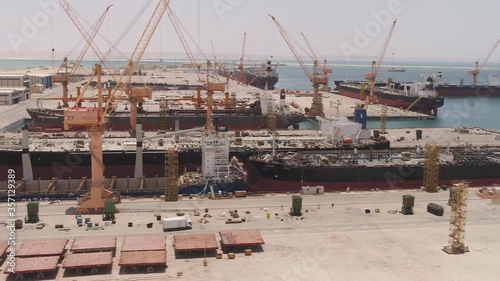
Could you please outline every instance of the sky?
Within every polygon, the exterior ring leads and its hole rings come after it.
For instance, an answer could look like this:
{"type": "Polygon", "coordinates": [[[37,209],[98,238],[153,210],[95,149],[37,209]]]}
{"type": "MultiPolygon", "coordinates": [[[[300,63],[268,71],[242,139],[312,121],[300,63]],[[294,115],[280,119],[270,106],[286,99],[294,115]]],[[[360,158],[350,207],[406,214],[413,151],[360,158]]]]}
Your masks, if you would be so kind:
{"type": "MultiPolygon", "coordinates": [[[[305,47],[300,33],[304,32],[320,57],[334,57],[338,63],[350,62],[357,59],[375,59],[379,56],[390,29],[392,20],[398,19],[386,53],[386,59],[399,60],[456,61],[482,61],[495,44],[499,36],[496,28],[499,22],[500,1],[494,0],[471,1],[467,0],[314,0],[307,1],[289,0],[171,0],[170,6],[188,32],[187,38],[191,37],[199,44],[206,55],[212,57],[211,42],[218,57],[239,58],[242,49],[243,33],[247,32],[246,58],[262,59],[271,57],[292,57],[291,52],[268,15],[273,14],[294,41],[305,47]]],[[[0,10],[0,58],[27,58],[50,59],[54,47],[56,60],[65,56],[76,57],[83,45],[82,37],[56,0],[12,0],[0,10]],[[54,14],[51,4],[58,6],[54,14]]],[[[71,0],[71,5],[81,17],[83,22],[95,22],[109,5],[113,4],[99,32],[106,40],[99,37],[95,40],[105,54],[110,45],[114,43],[143,6],[151,0],[71,0]]],[[[149,46],[144,58],[152,59],[174,57],[185,57],[183,49],[166,13],[149,46]]],[[[118,48],[121,52],[113,52],[111,58],[125,58],[134,48],[159,0],[152,0],[151,5],[127,33],[118,48]]],[[[500,52],[497,48],[490,58],[490,62],[499,62],[500,52]]],[[[95,58],[90,49],[87,58],[95,58]]],[[[300,55],[305,56],[305,51],[298,48],[300,55]]],[[[191,47],[195,53],[194,43],[189,39],[191,47]]]]}

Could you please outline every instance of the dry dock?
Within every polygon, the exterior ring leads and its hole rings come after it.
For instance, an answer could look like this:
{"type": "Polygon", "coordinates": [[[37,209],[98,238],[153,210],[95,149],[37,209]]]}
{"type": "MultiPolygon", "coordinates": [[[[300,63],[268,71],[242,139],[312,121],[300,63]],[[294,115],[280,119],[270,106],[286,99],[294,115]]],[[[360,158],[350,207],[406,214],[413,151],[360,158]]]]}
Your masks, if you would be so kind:
{"type": "MultiPolygon", "coordinates": [[[[469,193],[465,241],[470,250],[467,254],[454,256],[444,253],[441,249],[448,241],[450,207],[446,205],[450,193],[442,192],[432,194],[416,191],[327,194],[322,196],[303,196],[303,218],[293,218],[287,215],[292,202],[290,196],[282,195],[227,200],[187,199],[174,203],[167,203],[152,199],[126,200],[117,207],[123,211],[117,214],[117,224],[104,225],[99,216],[91,216],[91,222],[100,222],[104,229],[78,227],[73,216],[64,215],[67,209],[75,206],[73,202],[50,203],[42,202],[40,208],[40,219],[46,226],[37,230],[34,224],[28,224],[16,232],[17,243],[31,240],[70,239],[70,244],[75,237],[117,237],[117,247],[111,270],[81,275],[69,274],[60,264],[52,280],[160,280],[177,278],[181,280],[335,280],[371,280],[376,281],[395,280],[427,281],[454,280],[498,280],[497,261],[500,244],[497,238],[500,234],[500,208],[474,196],[472,189],[469,193]],[[174,235],[215,234],[219,240],[219,231],[258,229],[265,243],[260,251],[255,251],[249,256],[237,251],[235,259],[207,257],[208,265],[203,267],[203,255],[192,258],[176,258],[172,244],[174,235]],[[124,237],[153,236],[166,235],[166,258],[169,266],[161,272],[145,273],[130,273],[121,271],[119,265],[124,237]],[[159,209],[163,216],[174,216],[180,210],[193,220],[193,230],[164,233],[155,216],[159,209]],[[403,193],[415,195],[414,215],[391,214],[387,211],[401,209],[403,193]],[[444,216],[439,217],[426,213],[426,207],[431,201],[444,207],[444,216]],[[230,210],[236,210],[247,221],[237,224],[226,224],[230,210]],[[54,224],[64,223],[64,229],[55,229],[54,224]],[[205,207],[212,217],[203,217],[205,207]],[[201,216],[194,216],[194,209],[201,211],[201,216]],[[149,223],[154,223],[152,228],[145,227],[149,223]],[[372,209],[370,214],[365,213],[365,209],[372,209]],[[133,227],[128,227],[128,222],[133,222],[133,227]],[[377,208],[381,213],[373,212],[377,208]]],[[[26,215],[25,203],[17,203],[17,217],[22,218],[26,215]]],[[[0,237],[8,237],[8,231],[5,226],[0,226],[0,237]]],[[[3,222],[7,217],[3,211],[0,218],[3,222]]],[[[1,203],[0,208],[7,210],[6,203],[1,203]]],[[[0,279],[6,279],[5,274],[1,274],[0,279]]],[[[0,268],[5,269],[6,263],[0,268]]]]}

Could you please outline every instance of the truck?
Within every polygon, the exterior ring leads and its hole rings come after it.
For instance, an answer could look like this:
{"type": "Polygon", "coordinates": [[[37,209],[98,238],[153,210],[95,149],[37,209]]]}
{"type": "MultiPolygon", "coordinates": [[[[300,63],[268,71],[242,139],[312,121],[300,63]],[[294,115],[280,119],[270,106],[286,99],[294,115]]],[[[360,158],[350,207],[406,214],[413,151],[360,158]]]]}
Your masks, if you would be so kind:
{"type": "Polygon", "coordinates": [[[190,219],[186,217],[167,217],[163,218],[163,231],[181,230],[190,229],[192,228],[192,224],[190,219]]]}

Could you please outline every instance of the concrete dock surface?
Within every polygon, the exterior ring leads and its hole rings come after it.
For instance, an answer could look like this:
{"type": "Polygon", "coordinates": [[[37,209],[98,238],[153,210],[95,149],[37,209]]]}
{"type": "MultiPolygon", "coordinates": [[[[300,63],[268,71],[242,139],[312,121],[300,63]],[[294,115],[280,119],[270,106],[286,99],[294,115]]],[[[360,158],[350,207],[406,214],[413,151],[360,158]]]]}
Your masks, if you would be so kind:
{"type": "MultiPolygon", "coordinates": [[[[63,215],[70,208],[75,207],[75,202],[40,202],[40,218],[45,227],[37,230],[34,224],[27,224],[16,232],[16,242],[20,243],[31,240],[70,238],[70,244],[75,237],[117,237],[117,249],[112,270],[86,276],[68,275],[60,267],[56,275],[56,280],[163,280],[167,278],[186,280],[371,280],[427,280],[431,281],[450,280],[498,280],[497,265],[500,243],[497,238],[500,234],[500,207],[491,204],[489,200],[479,199],[471,188],[468,200],[465,242],[471,251],[462,255],[449,255],[441,250],[448,242],[450,207],[446,204],[450,194],[447,190],[432,194],[419,191],[396,191],[328,194],[316,196],[303,196],[303,217],[292,217],[288,214],[291,203],[290,195],[274,195],[237,199],[211,200],[199,198],[187,199],[172,203],[163,202],[158,199],[126,199],[116,207],[122,211],[117,214],[116,224],[104,225],[99,215],[88,215],[92,222],[99,222],[103,230],[90,230],[77,226],[73,215],[63,215]],[[203,255],[199,257],[176,259],[172,245],[173,235],[198,234],[216,234],[219,241],[218,231],[234,229],[259,229],[265,243],[260,251],[256,251],[250,256],[245,256],[243,252],[237,252],[234,261],[225,256],[220,260],[212,256],[207,257],[208,266],[203,266],[203,255]],[[137,236],[155,236],[165,234],[167,238],[167,267],[164,272],[136,274],[125,274],[119,270],[118,263],[124,237],[137,236]],[[175,216],[180,210],[193,221],[193,230],[163,233],[161,224],[156,221],[156,215],[175,216]],[[403,194],[415,195],[414,215],[392,214],[388,211],[401,210],[403,194]],[[438,217],[426,212],[426,205],[431,202],[444,206],[444,216],[438,217]],[[235,210],[247,221],[237,224],[225,224],[231,210],[235,210]],[[64,224],[64,229],[54,229],[55,224],[64,224]],[[206,207],[211,217],[204,217],[206,207]],[[200,212],[201,216],[194,216],[195,209],[200,212]],[[154,223],[152,228],[145,227],[149,223],[154,223]],[[133,227],[128,227],[129,222],[133,222],[133,227]],[[365,213],[365,209],[370,209],[371,213],[365,213]]],[[[26,203],[17,202],[16,217],[23,218],[26,214],[26,203]]],[[[8,237],[8,230],[3,224],[0,228],[0,237],[8,237]]],[[[0,221],[7,220],[6,212],[1,212],[0,221]]],[[[0,208],[7,210],[7,203],[1,203],[0,208]]],[[[1,274],[0,278],[5,281],[6,275],[1,274]]]]}

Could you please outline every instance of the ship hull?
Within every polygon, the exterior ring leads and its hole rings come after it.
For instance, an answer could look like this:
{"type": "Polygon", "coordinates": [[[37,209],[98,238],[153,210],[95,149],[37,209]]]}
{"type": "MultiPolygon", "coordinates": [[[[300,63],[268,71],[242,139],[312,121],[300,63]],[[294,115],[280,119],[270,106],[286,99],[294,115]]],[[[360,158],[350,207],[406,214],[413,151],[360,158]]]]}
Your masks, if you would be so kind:
{"type": "MultiPolygon", "coordinates": [[[[412,111],[418,112],[435,116],[437,115],[437,110],[444,105],[444,100],[441,98],[420,98],[416,97],[393,94],[385,93],[387,92],[376,91],[375,93],[377,100],[377,104],[383,104],[388,106],[406,109],[412,106],[410,109],[412,111]]],[[[349,86],[348,84],[338,83],[337,89],[340,95],[349,97],[357,99],[360,99],[361,96],[359,88],[349,86]]],[[[366,94],[368,97],[369,93],[369,89],[367,89],[366,94]]]]}
{"type": "MultiPolygon", "coordinates": [[[[260,114],[244,114],[235,110],[233,114],[217,115],[214,114],[214,124],[227,128],[229,130],[258,130],[267,128],[268,117],[260,114]]],[[[63,129],[63,123],[64,119],[62,110],[28,109],[28,112],[32,118],[32,126],[35,128],[42,128],[43,130],[52,129],[63,129]]],[[[201,112],[197,114],[185,115],[180,114],[167,116],[167,130],[182,130],[205,126],[206,122],[206,118],[205,114],[201,112]]],[[[117,113],[107,118],[106,130],[111,131],[128,131],[130,127],[130,116],[126,113],[117,113]]],[[[160,127],[160,120],[159,113],[142,114],[138,116],[137,121],[142,124],[143,130],[148,131],[158,131],[160,127]]],[[[305,120],[305,116],[298,114],[292,114],[288,115],[277,115],[277,128],[282,129],[286,129],[291,126],[296,126],[301,122],[305,120]]],[[[82,127],[73,127],[71,131],[80,131],[86,129],[82,127]]]]}
{"type": "MultiPolygon", "coordinates": [[[[29,153],[32,166],[33,178],[46,180],[55,177],[59,179],[91,177],[91,159],[89,151],[77,152],[65,152],[61,151],[47,152],[33,151],[29,153]]],[[[136,153],[135,151],[103,151],[104,174],[106,178],[110,178],[114,176],[120,178],[134,178],[136,153]]],[[[143,151],[143,173],[147,178],[162,177],[165,175],[165,151],[143,151]]],[[[178,157],[178,170],[180,175],[186,172],[197,172],[201,167],[202,160],[201,149],[194,149],[192,150],[179,150],[178,157]]],[[[21,151],[0,151],[0,168],[3,172],[9,169],[14,169],[17,179],[23,178],[22,163],[22,156],[21,151]]],[[[246,162],[252,156],[259,152],[255,149],[231,149],[229,158],[236,157],[242,162],[246,162]]],[[[371,147],[378,150],[388,149],[391,143],[386,141],[377,143],[371,147]]],[[[281,152],[298,151],[292,148],[279,148],[276,152],[281,152]]],[[[0,181],[7,181],[7,173],[0,174],[0,181]]],[[[309,149],[304,148],[300,151],[312,150],[317,151],[319,148],[312,147],[309,149]]],[[[354,148],[340,147],[341,150],[348,150],[354,148]]],[[[370,147],[357,147],[360,149],[369,149],[370,147]]]]}
{"type": "Polygon", "coordinates": [[[238,81],[243,81],[244,84],[250,85],[261,89],[265,89],[266,87],[270,90],[274,90],[275,89],[275,85],[277,84],[279,80],[279,76],[277,75],[263,76],[258,76],[253,73],[245,71],[244,70],[243,77],[241,77],[241,72],[238,70],[234,70],[234,79],[238,81]]]}
{"type": "MultiPolygon", "coordinates": [[[[377,166],[373,167],[361,166],[329,167],[289,167],[278,164],[268,164],[260,161],[250,160],[247,165],[249,190],[257,192],[299,192],[302,186],[324,186],[325,190],[332,191],[363,190],[379,189],[383,190],[398,189],[409,189],[420,188],[423,183],[423,166],[377,166]]],[[[441,165],[439,173],[439,185],[450,185],[454,182],[464,180],[473,185],[479,186],[500,183],[499,165],[453,165],[441,165]]]]}
{"type": "Polygon", "coordinates": [[[462,85],[463,86],[457,85],[439,85],[434,87],[438,95],[443,97],[452,96],[462,97],[465,96],[476,96],[483,97],[496,96],[500,96],[500,87],[490,86],[484,86],[462,85]]]}

